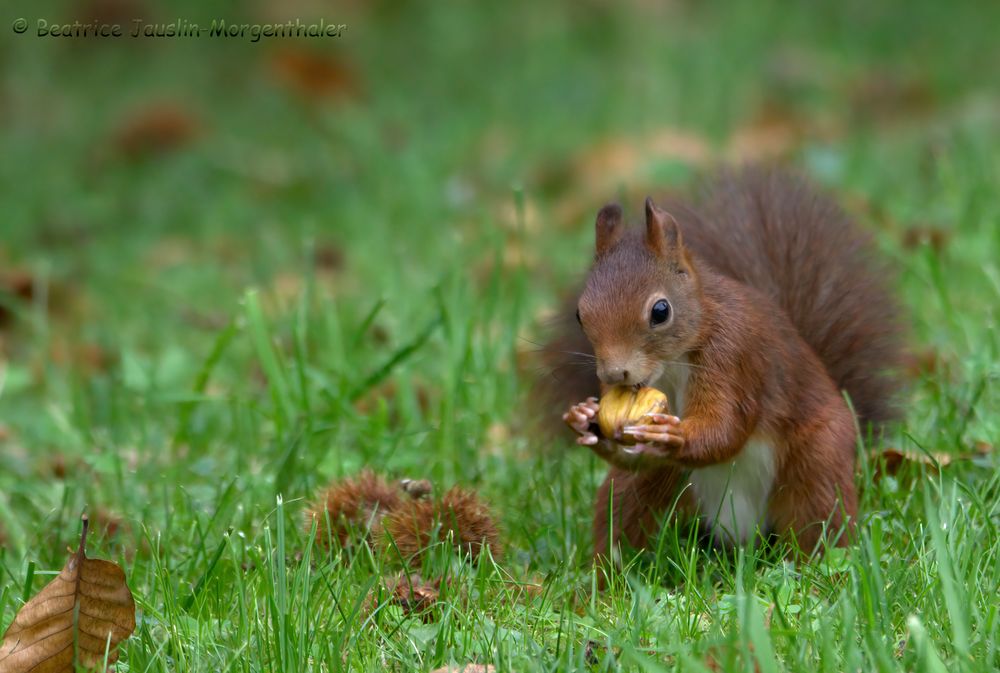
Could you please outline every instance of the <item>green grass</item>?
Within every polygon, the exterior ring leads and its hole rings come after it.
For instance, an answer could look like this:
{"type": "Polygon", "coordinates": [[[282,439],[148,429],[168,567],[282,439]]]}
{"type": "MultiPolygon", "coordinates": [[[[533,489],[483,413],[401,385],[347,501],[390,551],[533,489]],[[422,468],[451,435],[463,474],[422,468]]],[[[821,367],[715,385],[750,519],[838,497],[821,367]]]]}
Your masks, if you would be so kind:
{"type": "MultiPolygon", "coordinates": [[[[0,330],[0,571],[0,627],[63,565],[83,511],[122,518],[116,532],[95,524],[88,552],[123,564],[141,613],[119,671],[429,670],[453,662],[494,663],[499,670],[706,670],[709,653],[724,671],[765,671],[992,671],[1000,667],[1000,485],[996,454],[876,481],[867,462],[860,478],[864,510],[857,546],[815,564],[794,566],[758,550],[719,559],[668,525],[655,552],[642,554],[601,594],[589,564],[592,497],[605,468],[586,451],[527,432],[522,402],[540,365],[531,357],[541,321],[587,265],[592,212],[619,193],[637,213],[637,193],[687,185],[700,166],[651,152],[593,182],[581,179],[575,157],[610,139],[643,138],[667,128],[724,153],[737,133],[774,107],[806,131],[787,148],[787,160],[841,196],[896,265],[915,350],[935,353],[938,368],[911,381],[905,423],[891,442],[906,449],[962,455],[977,441],[1000,444],[996,309],[1000,302],[1000,129],[996,3],[862,2],[799,5],[747,2],[687,3],[535,7],[526,1],[493,8],[452,2],[419,11],[393,2],[337,7],[322,14],[350,25],[344,39],[319,46],[354,71],[359,91],[343,100],[309,101],[288,90],[267,63],[283,44],[197,39],[109,42],[45,40],[9,31],[12,19],[62,16],[66,4],[5,6],[0,42],[4,112],[0,181],[5,186],[0,268],[27,267],[40,288],[31,302],[0,298],[17,319],[0,330]],[[498,564],[465,565],[441,552],[424,571],[450,577],[431,621],[408,615],[376,591],[378,577],[399,569],[391,555],[329,553],[313,546],[300,512],[319,487],[363,468],[477,488],[500,515],[508,554],[498,564]],[[135,162],[119,157],[109,139],[137,105],[166,98],[200,119],[201,135],[176,151],[135,162]],[[905,229],[940,227],[951,235],[943,250],[902,244],[905,229]],[[317,268],[315,252],[341,250],[342,268],[317,268]],[[106,362],[88,363],[83,346],[98,346],[106,362]],[[537,582],[543,589],[533,598],[516,587],[537,582]]],[[[191,3],[155,12],[160,19],[255,18],[224,3],[191,3]]]]}

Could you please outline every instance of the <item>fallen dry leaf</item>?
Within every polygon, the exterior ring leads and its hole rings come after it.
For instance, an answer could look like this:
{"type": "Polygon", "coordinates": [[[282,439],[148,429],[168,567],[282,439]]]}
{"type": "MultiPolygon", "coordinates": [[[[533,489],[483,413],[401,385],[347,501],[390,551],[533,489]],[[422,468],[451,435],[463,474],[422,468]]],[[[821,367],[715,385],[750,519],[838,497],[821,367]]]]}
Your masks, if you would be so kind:
{"type": "Polygon", "coordinates": [[[153,103],[131,112],[114,133],[114,144],[122,155],[134,159],[163,154],[180,148],[190,143],[201,132],[201,124],[192,113],[178,103],[167,101],[153,103]]]}
{"type": "MultiPolygon", "coordinates": [[[[709,671],[720,672],[731,670],[745,670],[741,664],[742,657],[740,651],[731,645],[724,646],[713,646],[705,653],[704,662],[709,671]],[[719,663],[721,657],[724,663],[719,663]]],[[[748,643],[748,648],[750,653],[753,658],[753,669],[754,673],[760,673],[760,667],[754,652],[754,648],[752,643],[748,643]]]]}
{"type": "Polygon", "coordinates": [[[912,250],[928,244],[934,252],[940,253],[946,248],[951,238],[951,232],[944,228],[932,226],[914,226],[904,230],[902,237],[902,246],[908,250],[912,250]]]}
{"type": "Polygon", "coordinates": [[[79,666],[91,669],[103,665],[106,655],[108,664],[116,662],[119,656],[118,645],[132,634],[135,628],[135,604],[121,567],[109,561],[86,558],[85,549],[89,521],[85,515],[79,548],[70,557],[61,573],[21,608],[0,644],[0,673],[25,673],[29,671],[45,671],[49,673],[72,673],[79,666]]]}
{"type": "Polygon", "coordinates": [[[342,248],[330,243],[318,244],[313,253],[314,263],[317,269],[325,271],[339,271],[343,268],[345,260],[345,254],[342,248]]]}
{"type": "Polygon", "coordinates": [[[431,673],[495,673],[496,669],[493,665],[486,665],[470,663],[461,665],[453,664],[436,669],[431,673]]]}
{"type": "Polygon", "coordinates": [[[885,123],[890,122],[908,121],[926,115],[937,106],[936,95],[927,82],[913,75],[886,69],[869,71],[848,84],[848,97],[853,115],[858,119],[885,123]]]}
{"type": "MultiPolygon", "coordinates": [[[[10,268],[0,272],[0,296],[7,296],[23,302],[31,301],[35,291],[35,282],[33,274],[25,268],[10,268]]],[[[4,303],[0,303],[0,327],[7,325],[12,321],[13,316],[4,303]]]]}
{"type": "Polygon", "coordinates": [[[311,50],[287,48],[272,54],[269,66],[280,81],[308,99],[354,97],[359,93],[359,86],[353,70],[345,63],[327,54],[311,50]]]}
{"type": "Polygon", "coordinates": [[[924,375],[936,374],[942,367],[942,357],[937,351],[928,348],[923,350],[907,352],[904,356],[903,365],[906,374],[911,378],[919,378],[924,375]]]}
{"type": "Polygon", "coordinates": [[[869,459],[875,462],[875,467],[873,475],[876,480],[885,475],[894,476],[906,465],[921,465],[934,472],[955,463],[969,461],[980,456],[987,455],[993,451],[993,446],[987,442],[977,441],[974,445],[973,450],[955,454],[951,453],[937,452],[925,453],[920,451],[904,450],[892,447],[880,450],[872,450],[869,454],[869,459]]]}
{"type": "Polygon", "coordinates": [[[429,583],[424,581],[419,575],[413,574],[399,573],[396,577],[390,580],[387,585],[390,592],[390,598],[391,602],[402,607],[404,613],[419,615],[425,621],[430,621],[432,616],[429,611],[438,600],[440,593],[439,587],[440,580],[429,583]]]}

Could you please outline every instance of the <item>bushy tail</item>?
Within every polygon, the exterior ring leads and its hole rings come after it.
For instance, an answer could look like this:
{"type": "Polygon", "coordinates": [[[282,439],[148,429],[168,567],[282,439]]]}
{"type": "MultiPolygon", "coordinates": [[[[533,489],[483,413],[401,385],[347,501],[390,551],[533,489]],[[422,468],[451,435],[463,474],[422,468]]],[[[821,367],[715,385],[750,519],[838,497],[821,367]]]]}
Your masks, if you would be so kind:
{"type": "Polygon", "coordinates": [[[814,349],[839,387],[847,391],[861,423],[880,424],[897,416],[893,401],[899,387],[898,371],[903,357],[899,307],[891,291],[891,273],[877,256],[870,236],[854,224],[841,208],[799,176],[764,167],[750,167],[723,173],[701,189],[695,208],[681,212],[684,240],[694,252],[720,272],[766,293],[784,309],[806,342],[814,349]]]}
{"type": "MultiPolygon", "coordinates": [[[[803,178],[763,166],[725,171],[701,187],[693,204],[666,199],[666,208],[679,221],[685,244],[700,258],[718,271],[767,294],[784,309],[806,342],[814,349],[839,387],[847,391],[863,428],[868,422],[877,425],[897,417],[894,399],[899,387],[902,346],[899,308],[890,290],[891,274],[875,253],[871,239],[833,201],[817,191],[803,178]]],[[[596,393],[597,383],[593,367],[581,353],[590,354],[590,347],[573,320],[573,308],[564,309],[554,338],[544,347],[548,376],[537,387],[551,409],[596,393]]]]}

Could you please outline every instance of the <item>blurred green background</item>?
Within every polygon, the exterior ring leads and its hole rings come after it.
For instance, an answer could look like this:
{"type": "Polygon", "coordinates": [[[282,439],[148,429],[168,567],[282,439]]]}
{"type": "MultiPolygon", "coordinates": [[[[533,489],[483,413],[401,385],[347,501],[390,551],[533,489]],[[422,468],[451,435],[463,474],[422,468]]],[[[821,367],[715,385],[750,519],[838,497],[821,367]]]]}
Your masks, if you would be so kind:
{"type": "MultiPolygon", "coordinates": [[[[837,195],[892,259],[912,330],[908,418],[898,442],[958,456],[997,443],[997,338],[993,329],[1000,294],[998,164],[1000,156],[1000,4],[993,2],[602,2],[415,3],[395,2],[78,0],[73,2],[6,2],[0,16],[0,186],[0,626],[17,610],[28,564],[57,570],[84,507],[104,521],[94,552],[123,560],[149,619],[125,658],[154,670],[163,664],[150,636],[163,627],[180,643],[170,666],[200,670],[238,650],[243,634],[218,625],[211,655],[197,648],[205,618],[223,620],[237,556],[220,576],[207,569],[212,550],[234,530],[257,546],[279,517],[297,529],[302,502],[326,481],[371,465],[389,474],[477,486],[504,522],[514,576],[584,572],[589,551],[589,506],[602,464],[527,430],[520,410],[530,383],[545,372],[536,353],[546,322],[587,265],[595,209],[617,197],[634,217],[645,194],[683,188],[721,162],[778,161],[800,170],[837,195]],[[120,23],[128,34],[136,17],[151,23],[328,21],[348,26],[338,38],[123,37],[116,39],[38,37],[37,20],[120,23]],[[205,576],[219,604],[196,603],[179,623],[170,597],[188,593],[205,576]],[[18,17],[30,24],[24,35],[11,29],[18,17]]],[[[913,579],[884,623],[839,622],[829,637],[852,642],[856,629],[901,635],[910,612],[936,616],[930,639],[956,657],[946,600],[910,597],[922,580],[913,579]]],[[[907,530],[923,519],[923,504],[899,485],[867,489],[868,507],[901,536],[896,563],[916,563],[907,530]]],[[[561,669],[580,659],[586,631],[557,622],[556,608],[515,618],[536,625],[540,661],[561,669]],[[547,642],[565,632],[574,645],[546,658],[547,642]]],[[[949,473],[988,503],[995,487],[991,458],[981,456],[949,473]]],[[[447,633],[431,656],[389,654],[396,666],[430,667],[467,653],[447,633]]],[[[834,670],[875,661],[896,642],[889,635],[853,658],[833,659],[834,670]]],[[[784,666],[812,670],[817,654],[799,651],[791,635],[779,648],[784,666]]],[[[295,669],[264,654],[241,662],[242,670],[295,669]]],[[[967,548],[995,563],[996,533],[967,548]]],[[[363,595],[362,572],[336,585],[363,595]]],[[[907,667],[924,660],[910,652],[885,665],[907,667]]],[[[351,619],[331,619],[328,629],[351,630],[351,619]]],[[[996,511],[984,510],[979,524],[995,527],[996,511]]],[[[374,662],[384,642],[359,650],[374,662]]],[[[553,604],[575,605],[570,587],[553,604]]],[[[685,634],[695,651],[710,642],[685,634]]]]}

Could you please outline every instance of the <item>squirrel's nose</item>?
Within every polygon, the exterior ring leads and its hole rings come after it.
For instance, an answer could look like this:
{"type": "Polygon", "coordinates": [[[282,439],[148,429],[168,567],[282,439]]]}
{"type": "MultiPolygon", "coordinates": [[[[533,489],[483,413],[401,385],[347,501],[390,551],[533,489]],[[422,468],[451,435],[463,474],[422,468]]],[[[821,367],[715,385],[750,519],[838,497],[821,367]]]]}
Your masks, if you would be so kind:
{"type": "Polygon", "coordinates": [[[607,385],[627,385],[634,382],[633,378],[630,374],[629,370],[622,367],[602,367],[598,373],[600,380],[607,385]]]}

